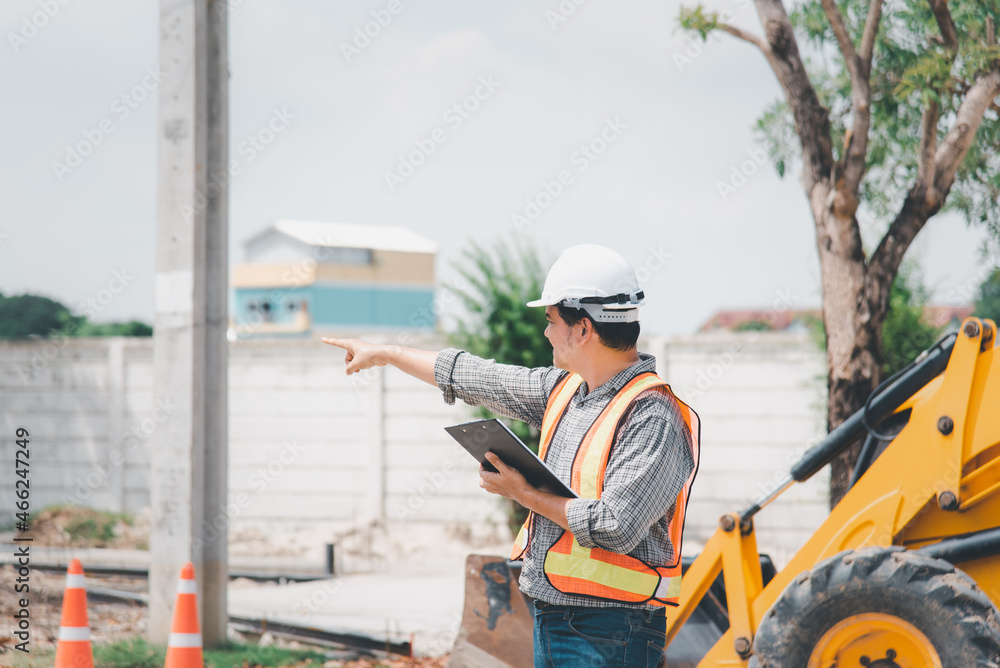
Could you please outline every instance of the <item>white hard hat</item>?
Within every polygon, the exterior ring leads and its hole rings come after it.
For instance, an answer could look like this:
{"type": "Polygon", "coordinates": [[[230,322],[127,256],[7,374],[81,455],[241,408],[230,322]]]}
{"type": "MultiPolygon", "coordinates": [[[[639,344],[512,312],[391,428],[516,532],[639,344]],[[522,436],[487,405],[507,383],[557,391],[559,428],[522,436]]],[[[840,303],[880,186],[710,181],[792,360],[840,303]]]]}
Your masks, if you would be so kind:
{"type": "Polygon", "coordinates": [[[620,254],[609,248],[594,244],[583,244],[567,248],[551,267],[546,278],[541,298],[526,304],[531,307],[561,304],[571,308],[585,309],[595,322],[638,322],[638,306],[644,304],[644,296],[633,268],[620,254]]]}

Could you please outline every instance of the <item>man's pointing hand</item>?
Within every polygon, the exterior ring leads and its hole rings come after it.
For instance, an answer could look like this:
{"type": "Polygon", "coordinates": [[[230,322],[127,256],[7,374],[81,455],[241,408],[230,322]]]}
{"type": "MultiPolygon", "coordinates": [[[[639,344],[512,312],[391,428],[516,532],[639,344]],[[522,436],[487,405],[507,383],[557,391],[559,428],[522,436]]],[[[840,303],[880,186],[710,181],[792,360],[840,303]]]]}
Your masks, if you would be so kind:
{"type": "Polygon", "coordinates": [[[350,375],[375,366],[384,366],[388,363],[387,346],[367,342],[357,339],[340,339],[323,337],[322,342],[342,348],[347,351],[345,359],[346,365],[346,374],[350,375]]]}

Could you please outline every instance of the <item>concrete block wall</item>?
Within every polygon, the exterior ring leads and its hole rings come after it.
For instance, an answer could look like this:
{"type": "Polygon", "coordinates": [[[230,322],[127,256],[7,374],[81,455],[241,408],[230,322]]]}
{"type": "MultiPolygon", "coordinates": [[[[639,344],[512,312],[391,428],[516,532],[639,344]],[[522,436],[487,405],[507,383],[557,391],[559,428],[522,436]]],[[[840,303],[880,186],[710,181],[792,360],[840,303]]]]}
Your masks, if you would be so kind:
{"type": "MultiPolygon", "coordinates": [[[[448,407],[438,390],[389,367],[346,377],[342,352],[313,340],[240,340],[230,346],[229,507],[221,510],[235,530],[251,526],[265,532],[296,529],[338,530],[375,520],[505,526],[502,502],[478,489],[477,464],[443,431],[444,426],[473,418],[472,409],[459,402],[448,407]]],[[[169,403],[154,404],[152,380],[152,340],[111,338],[0,344],[0,457],[13,463],[13,433],[18,425],[31,429],[32,509],[67,501],[106,509],[136,512],[149,503],[149,436],[172,414],[169,403]]],[[[784,334],[725,334],[644,339],[639,348],[657,356],[659,372],[702,417],[702,463],[689,508],[687,535],[692,546],[710,536],[721,513],[744,507],[785,472],[800,452],[824,432],[824,357],[805,336],[784,334]]],[[[761,513],[757,524],[760,545],[781,550],[797,548],[827,513],[828,476],[823,472],[761,513]]],[[[0,522],[9,520],[14,506],[13,475],[0,478],[0,522]]],[[[420,348],[439,349],[447,345],[438,337],[425,337],[405,342],[420,348]]]]}
{"type": "MultiPolygon", "coordinates": [[[[702,419],[700,466],[689,504],[685,536],[692,541],[704,541],[714,532],[720,515],[747,507],[771,491],[804,452],[825,435],[825,357],[806,334],[748,333],[711,333],[685,337],[660,338],[650,342],[650,348],[657,351],[658,371],[671,385],[676,394],[695,409],[702,419]]],[[[781,553],[796,549],[828,515],[829,475],[825,469],[805,484],[793,486],[754,519],[759,547],[781,553]]]]}

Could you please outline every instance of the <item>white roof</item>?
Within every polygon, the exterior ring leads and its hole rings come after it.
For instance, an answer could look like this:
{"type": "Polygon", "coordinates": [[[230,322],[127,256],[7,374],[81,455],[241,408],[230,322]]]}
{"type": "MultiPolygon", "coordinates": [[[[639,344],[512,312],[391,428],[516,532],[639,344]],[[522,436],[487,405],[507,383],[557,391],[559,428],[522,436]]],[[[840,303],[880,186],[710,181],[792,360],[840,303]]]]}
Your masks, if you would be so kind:
{"type": "Polygon", "coordinates": [[[345,223],[287,220],[278,220],[270,227],[247,240],[248,244],[273,230],[277,230],[307,244],[315,246],[357,248],[380,250],[425,253],[435,253],[439,245],[435,242],[406,228],[395,226],[385,226],[345,223]]]}

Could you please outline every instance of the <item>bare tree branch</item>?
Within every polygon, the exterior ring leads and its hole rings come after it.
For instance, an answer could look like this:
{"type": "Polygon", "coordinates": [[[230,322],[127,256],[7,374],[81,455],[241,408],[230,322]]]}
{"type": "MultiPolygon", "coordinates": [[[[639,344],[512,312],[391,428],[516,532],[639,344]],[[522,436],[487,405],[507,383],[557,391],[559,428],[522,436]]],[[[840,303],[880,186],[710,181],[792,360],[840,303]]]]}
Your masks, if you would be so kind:
{"type": "Polygon", "coordinates": [[[830,23],[842,55],[851,77],[853,83],[859,78],[858,59],[855,49],[842,15],[836,5],[834,0],[821,0],[822,6],[830,23]]]}
{"type": "Polygon", "coordinates": [[[1000,68],[980,77],[969,90],[957,112],[954,125],[941,144],[935,155],[936,172],[934,185],[941,194],[947,193],[951,186],[956,173],[970,146],[986,111],[1000,93],[1000,68]]]}
{"type": "MultiPolygon", "coordinates": [[[[1000,93],[1000,69],[980,76],[970,89],[957,112],[954,125],[936,151],[933,164],[934,176],[933,184],[919,179],[910,190],[899,213],[890,226],[870,260],[867,281],[870,298],[880,314],[887,309],[889,287],[908,248],[929,217],[937,213],[951,188],[957,171],[973,141],[985,112],[1000,93]]],[[[929,113],[925,110],[925,122],[929,113]]],[[[925,137],[929,130],[924,127],[925,137]]]]}
{"type": "Polygon", "coordinates": [[[745,31],[737,27],[727,24],[721,23],[717,23],[717,27],[733,36],[756,46],[765,54],[769,49],[768,44],[759,36],[745,31]]]}
{"type": "Polygon", "coordinates": [[[935,155],[937,147],[937,125],[939,117],[939,104],[932,98],[922,113],[922,132],[918,160],[918,180],[929,186],[933,185],[935,178],[935,155]]]}
{"type": "Polygon", "coordinates": [[[758,14],[765,33],[764,40],[768,48],[764,53],[783,90],[794,120],[797,134],[801,138],[804,168],[802,175],[807,196],[811,197],[814,186],[830,178],[833,158],[829,110],[822,105],[805,69],[788,15],[781,0],[756,0],[758,14]]]}
{"type": "Polygon", "coordinates": [[[856,194],[865,171],[867,150],[871,120],[871,99],[870,76],[875,39],[880,22],[883,0],[871,0],[862,37],[860,53],[855,56],[856,62],[852,72],[852,109],[853,117],[852,132],[843,157],[844,187],[852,194],[856,194]]]}
{"type": "Polygon", "coordinates": [[[952,50],[957,49],[958,41],[956,27],[953,20],[946,0],[927,0],[934,14],[946,47],[952,50]]]}
{"type": "Polygon", "coordinates": [[[858,56],[861,62],[861,67],[866,79],[870,76],[871,65],[873,56],[875,40],[880,22],[882,10],[883,0],[872,0],[870,4],[862,37],[858,56]]]}
{"type": "Polygon", "coordinates": [[[851,79],[853,124],[845,146],[842,163],[843,179],[838,181],[838,187],[845,190],[837,200],[847,203],[847,209],[837,214],[848,217],[854,214],[857,203],[855,195],[864,173],[870,123],[870,102],[871,98],[870,73],[875,40],[880,20],[883,0],[871,0],[862,37],[860,54],[856,51],[843,17],[834,0],[820,0],[832,28],[851,79]]]}

